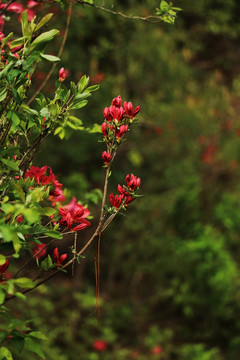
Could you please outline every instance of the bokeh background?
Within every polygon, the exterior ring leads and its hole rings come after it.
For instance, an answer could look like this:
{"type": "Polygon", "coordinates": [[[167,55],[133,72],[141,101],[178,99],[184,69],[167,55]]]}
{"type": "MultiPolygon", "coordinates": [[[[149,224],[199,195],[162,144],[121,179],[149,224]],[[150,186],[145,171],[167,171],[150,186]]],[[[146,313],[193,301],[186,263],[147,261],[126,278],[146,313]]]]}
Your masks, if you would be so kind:
{"type": "MultiPolygon", "coordinates": [[[[97,250],[96,243],[89,250],[73,276],[62,274],[28,296],[28,307],[19,306],[21,313],[33,320],[32,325],[47,335],[50,340],[43,345],[47,360],[126,360],[130,359],[195,360],[240,360],[240,354],[240,97],[240,3],[236,0],[175,0],[174,5],[184,9],[179,13],[175,26],[128,20],[87,6],[74,5],[67,42],[59,66],[43,91],[51,97],[58,69],[62,66],[71,73],[65,82],[76,81],[83,73],[89,75],[91,84],[101,83],[100,89],[89,101],[89,105],[76,113],[87,127],[103,121],[102,110],[119,94],[126,100],[141,106],[138,124],[128,135],[127,141],[122,145],[113,168],[110,189],[114,190],[118,183],[123,184],[126,174],[132,172],[142,180],[141,192],[144,196],[130,205],[126,217],[120,216],[102,235],[100,281],[101,308],[100,325],[97,316],[94,258],[97,250]]],[[[91,232],[99,214],[100,194],[104,176],[101,154],[104,149],[99,133],[76,132],[67,140],[61,140],[56,137],[47,140],[35,161],[35,165],[50,165],[69,192],[69,200],[72,195],[87,203],[94,217],[92,228],[81,233],[83,243],[91,232]]],[[[159,4],[156,0],[104,0],[104,6],[130,14],[146,16],[154,13],[159,4]]],[[[38,11],[55,10],[52,25],[65,33],[67,10],[46,4],[44,9],[38,11]]],[[[33,79],[36,88],[42,83],[48,70],[46,64],[40,66],[33,79]]],[[[62,39],[60,36],[49,50],[56,55],[62,39]]],[[[29,353],[28,360],[40,358],[29,353]]],[[[64,250],[69,244],[59,244],[64,250]]]]}

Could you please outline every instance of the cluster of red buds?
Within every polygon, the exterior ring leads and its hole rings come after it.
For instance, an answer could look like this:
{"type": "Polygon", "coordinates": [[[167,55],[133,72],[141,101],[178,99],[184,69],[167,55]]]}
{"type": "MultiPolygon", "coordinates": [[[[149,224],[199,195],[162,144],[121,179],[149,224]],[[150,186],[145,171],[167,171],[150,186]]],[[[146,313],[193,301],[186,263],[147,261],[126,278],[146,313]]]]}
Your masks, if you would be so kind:
{"type": "Polygon", "coordinates": [[[127,207],[126,206],[133,201],[136,196],[136,192],[139,188],[141,183],[141,179],[132,174],[127,174],[126,179],[127,186],[125,185],[121,186],[119,183],[117,188],[119,194],[114,196],[112,192],[109,196],[109,198],[110,202],[113,208],[117,209],[121,206],[127,207]]]}
{"type": "Polygon", "coordinates": [[[136,116],[140,110],[140,106],[138,106],[134,109],[131,102],[124,102],[122,107],[122,99],[120,95],[112,100],[112,105],[109,107],[105,107],[103,113],[105,120],[101,125],[101,129],[104,136],[104,139],[103,139],[107,146],[107,151],[102,152],[102,158],[105,164],[105,165],[109,165],[111,161],[112,157],[112,150],[116,149],[123,139],[124,136],[133,122],[136,116]]]}

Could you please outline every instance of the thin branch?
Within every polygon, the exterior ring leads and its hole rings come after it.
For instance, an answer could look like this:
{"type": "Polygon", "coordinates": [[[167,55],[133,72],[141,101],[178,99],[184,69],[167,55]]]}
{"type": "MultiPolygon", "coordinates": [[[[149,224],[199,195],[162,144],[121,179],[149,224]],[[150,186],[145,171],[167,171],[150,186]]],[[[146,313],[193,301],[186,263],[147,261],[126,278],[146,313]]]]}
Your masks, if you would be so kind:
{"type": "Polygon", "coordinates": [[[121,12],[112,10],[108,8],[91,3],[80,0],[72,0],[76,3],[78,3],[82,5],[88,5],[96,9],[106,12],[111,13],[109,14],[120,16],[126,19],[131,20],[139,20],[151,23],[158,23],[163,21],[161,16],[150,15],[146,17],[136,16],[127,15],[121,12]]]}
{"type": "MultiPolygon", "coordinates": [[[[72,2],[70,2],[69,7],[68,15],[67,18],[66,27],[62,42],[61,46],[58,53],[57,57],[61,57],[66,41],[69,29],[70,21],[72,13],[72,2]]],[[[52,74],[57,64],[58,63],[54,63],[51,68],[44,81],[43,82],[36,91],[28,102],[27,105],[30,105],[32,102],[45,86],[52,74]]]]}

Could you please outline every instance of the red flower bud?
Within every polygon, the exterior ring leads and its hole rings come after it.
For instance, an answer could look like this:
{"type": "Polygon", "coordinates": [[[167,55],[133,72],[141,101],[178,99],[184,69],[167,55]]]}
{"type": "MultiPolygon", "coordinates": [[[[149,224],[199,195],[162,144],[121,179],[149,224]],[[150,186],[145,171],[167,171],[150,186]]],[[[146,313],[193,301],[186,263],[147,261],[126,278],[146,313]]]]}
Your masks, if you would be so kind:
{"type": "Polygon", "coordinates": [[[66,72],[64,68],[62,67],[59,71],[59,81],[62,82],[65,80],[66,76],[66,72]]]}
{"type": "Polygon", "coordinates": [[[112,121],[113,119],[111,114],[110,113],[110,109],[107,107],[105,107],[103,111],[104,118],[108,121],[112,121]]]}
{"type": "Polygon", "coordinates": [[[122,101],[122,99],[120,95],[118,96],[112,100],[112,105],[117,107],[121,107],[122,101]]]}
{"type": "Polygon", "coordinates": [[[109,153],[106,151],[105,150],[102,154],[102,158],[103,160],[106,165],[110,163],[111,159],[111,157],[110,153],[109,153]]]}

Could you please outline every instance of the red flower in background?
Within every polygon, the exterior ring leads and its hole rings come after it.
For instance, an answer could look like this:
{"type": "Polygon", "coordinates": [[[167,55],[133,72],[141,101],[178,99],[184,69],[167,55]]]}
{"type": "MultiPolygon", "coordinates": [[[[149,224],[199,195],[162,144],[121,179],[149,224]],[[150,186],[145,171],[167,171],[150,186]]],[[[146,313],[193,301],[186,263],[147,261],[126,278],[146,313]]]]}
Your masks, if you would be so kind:
{"type": "Polygon", "coordinates": [[[40,259],[46,256],[47,252],[46,245],[45,243],[40,243],[42,244],[34,244],[35,247],[33,251],[32,250],[32,254],[36,259],[40,259]]]}
{"type": "Polygon", "coordinates": [[[123,197],[121,194],[120,196],[116,195],[115,196],[111,193],[109,196],[110,204],[111,202],[112,206],[118,209],[122,202],[123,198],[123,197]]]}
{"type": "Polygon", "coordinates": [[[163,351],[162,347],[160,346],[155,346],[152,350],[152,354],[157,355],[157,354],[161,354],[163,351]]]}
{"type": "Polygon", "coordinates": [[[84,229],[86,227],[91,225],[91,223],[87,220],[85,219],[89,216],[90,212],[90,211],[82,205],[78,203],[75,197],[73,197],[72,201],[67,205],[61,208],[59,208],[59,213],[62,217],[59,222],[59,224],[62,224],[68,226],[70,232],[71,231],[75,231],[84,229]],[[72,229],[72,226],[74,223],[79,224],[72,229]]]}
{"type": "Polygon", "coordinates": [[[103,340],[96,340],[93,344],[93,348],[97,351],[102,352],[100,351],[105,351],[107,348],[107,342],[103,340]]]}
{"type": "Polygon", "coordinates": [[[58,266],[62,266],[62,264],[65,260],[67,258],[67,254],[66,253],[61,255],[59,258],[59,252],[57,246],[54,250],[53,254],[55,263],[58,266]]]}

